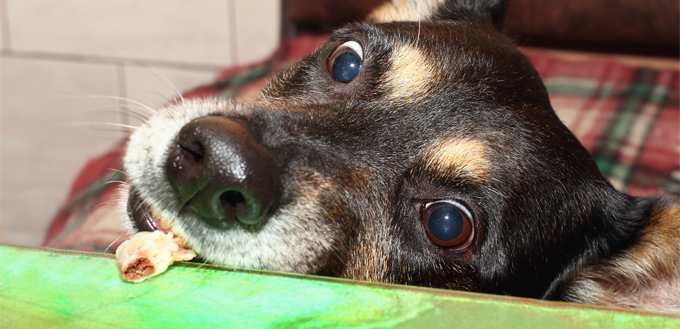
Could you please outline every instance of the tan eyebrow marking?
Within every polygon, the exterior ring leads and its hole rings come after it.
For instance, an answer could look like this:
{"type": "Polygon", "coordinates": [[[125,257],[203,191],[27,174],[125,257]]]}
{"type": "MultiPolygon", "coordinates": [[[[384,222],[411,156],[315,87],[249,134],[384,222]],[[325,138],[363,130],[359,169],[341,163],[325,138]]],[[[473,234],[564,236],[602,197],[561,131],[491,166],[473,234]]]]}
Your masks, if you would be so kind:
{"type": "Polygon", "coordinates": [[[377,8],[368,16],[367,21],[374,23],[400,21],[415,21],[424,20],[430,17],[434,10],[445,0],[432,0],[428,1],[422,0],[394,0],[385,3],[377,8]]]}
{"type": "Polygon", "coordinates": [[[434,145],[426,150],[423,157],[426,168],[435,171],[448,178],[466,181],[470,183],[481,183],[487,180],[489,172],[490,164],[488,158],[488,142],[466,138],[455,137],[434,145]]]}
{"type": "Polygon", "coordinates": [[[432,82],[437,77],[436,69],[432,64],[428,57],[419,49],[406,45],[400,45],[394,49],[391,58],[392,65],[391,69],[386,76],[386,85],[392,98],[405,98],[414,101],[427,94],[432,82]]]}

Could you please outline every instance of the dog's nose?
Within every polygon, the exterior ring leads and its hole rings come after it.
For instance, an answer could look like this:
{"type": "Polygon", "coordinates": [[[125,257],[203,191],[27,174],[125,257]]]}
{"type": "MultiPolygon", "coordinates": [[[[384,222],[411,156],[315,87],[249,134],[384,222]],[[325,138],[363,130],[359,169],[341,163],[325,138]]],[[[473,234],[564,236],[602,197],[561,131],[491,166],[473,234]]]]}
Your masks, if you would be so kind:
{"type": "Polygon", "coordinates": [[[226,229],[236,221],[246,224],[256,224],[272,212],[278,202],[282,190],[281,179],[271,153],[253,139],[244,125],[239,121],[223,117],[209,116],[191,121],[180,130],[176,145],[172,147],[165,166],[169,181],[179,195],[180,201],[185,205],[182,211],[191,212],[208,224],[219,229],[226,229]]]}

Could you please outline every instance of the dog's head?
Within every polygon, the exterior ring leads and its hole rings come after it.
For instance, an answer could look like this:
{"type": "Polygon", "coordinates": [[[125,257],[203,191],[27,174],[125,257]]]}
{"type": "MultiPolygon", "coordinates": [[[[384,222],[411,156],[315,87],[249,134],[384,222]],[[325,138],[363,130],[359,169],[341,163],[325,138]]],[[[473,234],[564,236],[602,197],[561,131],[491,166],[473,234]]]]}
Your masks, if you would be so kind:
{"type": "Polygon", "coordinates": [[[354,24],[337,31],[317,50],[273,79],[256,102],[245,104],[208,100],[183,101],[162,109],[132,135],[124,164],[129,178],[128,201],[132,227],[141,230],[163,227],[181,236],[203,259],[217,264],[525,296],[554,298],[572,270],[624,244],[634,223],[627,214],[634,206],[629,198],[612,190],[586,151],[555,115],[542,82],[530,63],[500,31],[506,1],[397,1],[374,12],[365,24],[354,24]]]}

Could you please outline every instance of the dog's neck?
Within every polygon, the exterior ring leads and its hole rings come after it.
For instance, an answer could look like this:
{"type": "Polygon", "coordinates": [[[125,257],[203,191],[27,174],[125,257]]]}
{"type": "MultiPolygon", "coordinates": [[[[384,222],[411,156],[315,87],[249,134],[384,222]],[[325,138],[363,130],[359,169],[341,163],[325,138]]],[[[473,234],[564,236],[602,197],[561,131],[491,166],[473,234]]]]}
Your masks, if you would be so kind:
{"type": "Polygon", "coordinates": [[[609,259],[595,266],[588,267],[580,271],[573,283],[567,287],[565,295],[567,300],[575,302],[629,308],[638,308],[676,313],[680,312],[680,243],[676,240],[680,233],[680,206],[659,204],[654,208],[650,217],[643,222],[637,239],[630,247],[612,255],[609,259]]]}

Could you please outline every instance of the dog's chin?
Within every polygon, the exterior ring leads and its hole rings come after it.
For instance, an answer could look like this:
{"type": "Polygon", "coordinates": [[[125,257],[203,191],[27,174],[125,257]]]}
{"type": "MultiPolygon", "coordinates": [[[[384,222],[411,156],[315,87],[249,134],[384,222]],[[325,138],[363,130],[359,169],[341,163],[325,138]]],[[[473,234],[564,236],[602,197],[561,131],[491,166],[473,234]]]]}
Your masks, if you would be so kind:
{"type": "MultiPolygon", "coordinates": [[[[320,223],[316,216],[301,219],[298,215],[301,211],[296,205],[278,211],[262,224],[248,226],[234,223],[225,229],[214,228],[195,216],[187,214],[176,215],[153,204],[133,188],[126,188],[126,224],[131,232],[160,230],[166,232],[171,232],[182,239],[186,247],[195,251],[198,256],[197,261],[203,261],[214,264],[232,267],[312,274],[320,271],[318,258],[331,253],[335,246],[334,239],[328,228],[320,223]]],[[[305,204],[304,208],[315,208],[305,204]]]]}

